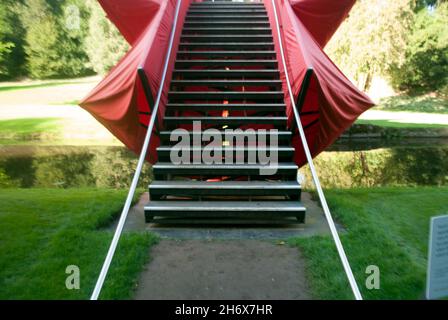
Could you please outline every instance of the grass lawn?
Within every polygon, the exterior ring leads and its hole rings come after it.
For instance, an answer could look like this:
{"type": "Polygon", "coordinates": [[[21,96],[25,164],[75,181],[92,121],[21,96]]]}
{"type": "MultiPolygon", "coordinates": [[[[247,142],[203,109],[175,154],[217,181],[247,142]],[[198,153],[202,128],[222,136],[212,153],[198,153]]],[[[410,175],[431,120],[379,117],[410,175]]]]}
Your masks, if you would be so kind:
{"type": "Polygon", "coordinates": [[[400,96],[389,97],[382,99],[378,105],[374,108],[376,109],[388,111],[409,111],[413,112],[436,113],[448,113],[448,99],[439,98],[427,96],[420,96],[414,97],[404,95],[400,96]]]}
{"type": "Polygon", "coordinates": [[[397,122],[393,120],[374,120],[358,119],[357,121],[356,119],[356,124],[362,124],[373,125],[383,127],[400,128],[404,129],[411,128],[419,128],[423,129],[426,128],[447,128],[448,126],[447,125],[439,124],[414,123],[409,123],[397,122]]]}
{"type": "Polygon", "coordinates": [[[43,88],[58,86],[70,85],[77,84],[87,83],[91,81],[91,79],[87,77],[88,78],[77,78],[71,79],[51,80],[46,81],[38,80],[31,80],[19,82],[0,82],[0,92],[12,91],[21,90],[25,90],[43,88]]]}
{"type": "Polygon", "coordinates": [[[20,119],[0,120],[0,145],[22,144],[33,143],[37,141],[50,141],[54,142],[61,140],[61,136],[63,129],[63,120],[58,118],[22,118],[20,119]]]}
{"type": "MultiPolygon", "coordinates": [[[[0,299],[89,299],[112,237],[112,232],[105,228],[121,210],[126,191],[106,189],[89,189],[0,189],[0,299]],[[65,270],[68,265],[77,265],[80,270],[80,290],[68,290],[65,286],[66,275],[65,270]]],[[[123,299],[132,297],[138,275],[148,258],[148,249],[157,239],[149,233],[139,233],[125,232],[120,242],[101,296],[104,299],[123,299]]]]}
{"type": "MultiPolygon", "coordinates": [[[[333,216],[348,230],[340,236],[364,298],[369,299],[419,299],[424,297],[426,275],[427,251],[430,216],[448,214],[448,187],[404,187],[400,188],[384,188],[328,190],[326,194],[333,216]],[[366,290],[365,283],[367,275],[365,271],[368,265],[377,265],[381,270],[381,284],[379,290],[366,290]]],[[[300,247],[307,261],[307,272],[314,297],[320,299],[352,299],[353,297],[336,251],[335,246],[330,236],[301,239],[290,239],[290,243],[300,247]]]]}

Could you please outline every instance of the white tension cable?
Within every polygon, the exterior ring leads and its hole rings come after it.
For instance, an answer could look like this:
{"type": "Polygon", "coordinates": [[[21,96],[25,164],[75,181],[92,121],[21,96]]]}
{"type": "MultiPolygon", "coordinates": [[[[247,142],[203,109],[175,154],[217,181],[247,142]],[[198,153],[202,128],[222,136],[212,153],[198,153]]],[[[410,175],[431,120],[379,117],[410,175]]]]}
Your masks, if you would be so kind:
{"type": "Polygon", "coordinates": [[[156,120],[163,89],[169,63],[177,24],[180,7],[182,0],[178,0],[175,13],[174,21],[169,41],[169,45],[166,57],[160,85],[155,103],[153,109],[142,149],[139,158],[136,170],[127,196],[126,201],[110,246],[99,276],[92,294],[90,300],[97,300],[100,293],[109,269],[112,260],[119,240],[128,214],[133,198],[141,172],[146,156],[148,148],[154,125],[156,120]]]}
{"type": "Polygon", "coordinates": [[[356,300],[362,300],[362,296],[360,292],[348,260],[341,242],[327,203],[327,202],[314,166],[313,160],[309,149],[304,130],[296,106],[293,94],[286,65],[286,60],[284,56],[284,51],[281,39],[281,34],[276,7],[275,0],[271,0],[274,12],[276,26],[279,43],[280,51],[290,98],[293,108],[293,110],[297,124],[298,129],[309,167],[312,174],[313,180],[317,190],[321,204],[325,214],[333,238],[339,255],[345,271],[352,290],[356,300]]]}

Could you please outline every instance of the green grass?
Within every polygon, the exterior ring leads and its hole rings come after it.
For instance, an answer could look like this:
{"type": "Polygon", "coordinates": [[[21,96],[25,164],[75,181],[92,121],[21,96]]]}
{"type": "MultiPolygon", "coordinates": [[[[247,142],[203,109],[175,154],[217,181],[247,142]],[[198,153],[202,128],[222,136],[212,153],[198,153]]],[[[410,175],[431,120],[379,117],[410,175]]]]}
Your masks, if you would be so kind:
{"type": "Polygon", "coordinates": [[[448,128],[448,125],[438,124],[413,123],[409,123],[395,122],[392,120],[372,120],[358,119],[357,121],[356,119],[356,124],[372,125],[377,126],[383,127],[398,128],[404,129],[413,128],[418,128],[422,129],[427,128],[448,128]]]}
{"type": "Polygon", "coordinates": [[[448,99],[439,98],[428,96],[420,96],[414,97],[404,95],[398,96],[385,98],[381,100],[379,104],[374,108],[387,111],[407,111],[414,112],[437,113],[441,113],[448,114],[448,99]]]}
{"type": "Polygon", "coordinates": [[[7,82],[1,83],[0,84],[0,92],[13,91],[21,90],[36,89],[50,87],[68,85],[76,84],[80,84],[88,82],[88,80],[80,79],[76,80],[74,79],[72,80],[59,80],[40,82],[26,82],[19,84],[8,84],[7,82]]]}
{"type": "MultiPolygon", "coordinates": [[[[121,210],[126,192],[108,189],[0,189],[0,299],[86,299],[90,296],[112,237],[112,231],[106,228],[121,210]],[[80,269],[80,290],[68,290],[65,286],[66,275],[65,270],[68,265],[77,265],[80,269]]],[[[104,299],[123,299],[132,297],[138,275],[148,258],[148,249],[157,239],[149,233],[140,233],[126,232],[121,239],[101,296],[104,299]]]]}
{"type": "Polygon", "coordinates": [[[0,120],[0,135],[6,135],[13,134],[22,135],[38,133],[51,132],[58,132],[61,128],[60,119],[56,118],[21,118],[23,119],[0,120]]]}
{"type": "MultiPolygon", "coordinates": [[[[429,187],[403,188],[383,188],[332,190],[325,192],[334,217],[346,227],[346,232],[340,235],[359,286],[365,299],[419,299],[424,297],[427,256],[427,250],[430,216],[448,214],[448,187],[429,187]],[[365,271],[368,265],[378,265],[381,273],[381,285],[379,290],[367,290],[365,286],[366,276],[365,271]]],[[[301,248],[307,262],[306,272],[310,281],[314,297],[321,299],[353,299],[352,295],[333,242],[329,235],[304,239],[291,239],[290,243],[301,248]]]]}

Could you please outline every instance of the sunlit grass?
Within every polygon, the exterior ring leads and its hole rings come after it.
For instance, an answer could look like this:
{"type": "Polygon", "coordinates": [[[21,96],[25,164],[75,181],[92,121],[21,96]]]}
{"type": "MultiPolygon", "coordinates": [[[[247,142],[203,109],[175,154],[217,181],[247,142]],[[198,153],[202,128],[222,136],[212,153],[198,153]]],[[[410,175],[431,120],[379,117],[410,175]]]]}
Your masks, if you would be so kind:
{"type": "MultiPolygon", "coordinates": [[[[336,190],[327,190],[326,195],[334,217],[347,229],[341,236],[342,241],[359,286],[365,298],[370,299],[420,299],[424,297],[427,249],[430,216],[448,214],[448,187],[434,187],[398,188],[379,188],[336,190]],[[365,285],[366,277],[365,269],[371,264],[380,267],[380,290],[368,290],[365,285]]],[[[322,299],[353,299],[351,291],[333,242],[330,236],[292,239],[291,243],[300,247],[307,261],[306,271],[310,280],[314,297],[322,299]]]]}
{"type": "MultiPolygon", "coordinates": [[[[0,299],[89,299],[112,237],[112,231],[105,229],[121,210],[126,192],[125,190],[98,189],[0,189],[0,285],[0,299]],[[77,265],[80,270],[80,290],[68,290],[65,285],[66,274],[65,270],[68,265],[77,265]]],[[[149,247],[156,241],[155,237],[148,233],[125,232],[120,242],[107,279],[105,283],[102,298],[117,299],[131,298],[138,275],[148,258],[149,247]]]]}

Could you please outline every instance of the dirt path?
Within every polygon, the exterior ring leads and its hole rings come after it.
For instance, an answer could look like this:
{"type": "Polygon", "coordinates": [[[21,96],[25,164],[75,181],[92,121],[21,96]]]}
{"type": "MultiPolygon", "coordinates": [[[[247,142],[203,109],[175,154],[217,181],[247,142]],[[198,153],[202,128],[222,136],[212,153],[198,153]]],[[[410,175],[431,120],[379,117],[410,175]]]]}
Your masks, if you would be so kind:
{"type": "Polygon", "coordinates": [[[203,300],[218,299],[310,299],[309,289],[304,274],[305,267],[304,262],[298,250],[284,245],[279,245],[272,242],[257,240],[162,240],[158,245],[152,248],[151,253],[153,258],[141,275],[135,299],[198,299],[203,300]]]}

